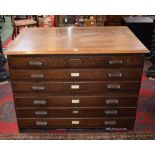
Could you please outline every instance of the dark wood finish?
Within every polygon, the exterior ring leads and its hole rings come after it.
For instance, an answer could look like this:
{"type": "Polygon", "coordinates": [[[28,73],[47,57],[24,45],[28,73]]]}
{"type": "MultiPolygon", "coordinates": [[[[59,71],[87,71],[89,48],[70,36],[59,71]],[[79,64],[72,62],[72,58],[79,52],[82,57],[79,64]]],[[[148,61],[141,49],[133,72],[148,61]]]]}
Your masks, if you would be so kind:
{"type": "Polygon", "coordinates": [[[37,82],[13,82],[12,84],[14,93],[17,94],[24,94],[22,93],[31,94],[40,94],[47,93],[55,95],[56,94],[62,95],[63,94],[87,94],[102,94],[100,95],[107,94],[122,94],[138,95],[139,88],[140,84],[139,82],[118,82],[114,81],[116,82],[37,82]]]}
{"type": "Polygon", "coordinates": [[[122,128],[133,129],[136,113],[137,102],[139,91],[142,72],[144,54],[148,52],[147,50],[126,27],[109,27],[107,28],[73,28],[35,29],[25,29],[7,51],[10,70],[16,111],[18,123],[20,130],[23,128],[112,128],[122,128]]]}
{"type": "Polygon", "coordinates": [[[23,96],[24,97],[18,96],[20,97],[16,96],[14,98],[15,104],[17,108],[36,107],[44,108],[47,107],[136,107],[137,105],[137,96],[116,96],[111,96],[107,97],[103,96],[92,96],[94,95],[88,96],[52,96],[50,97],[46,96],[42,96],[41,98],[40,94],[38,97],[31,96],[27,97],[23,96]]]}
{"type": "Polygon", "coordinates": [[[21,109],[17,108],[16,111],[18,118],[56,118],[54,117],[60,118],[58,117],[63,118],[63,117],[65,118],[72,117],[76,118],[83,117],[125,117],[129,116],[131,117],[135,117],[136,112],[136,108],[95,108],[97,107],[90,108],[86,107],[80,108],[59,108],[55,107],[57,108],[44,108],[40,109],[40,108],[35,109],[33,108],[21,109]]]}
{"type": "Polygon", "coordinates": [[[134,80],[135,81],[139,81],[141,77],[142,70],[139,68],[135,68],[131,69],[115,69],[117,70],[111,69],[66,69],[60,70],[62,69],[52,70],[10,70],[10,71],[12,78],[13,81],[19,81],[23,80],[30,81],[45,81],[43,80],[50,81],[48,80],[57,81],[114,81],[112,80],[121,81],[130,81],[134,80]]]}
{"type": "Polygon", "coordinates": [[[13,56],[9,57],[9,62],[10,68],[15,69],[50,69],[55,68],[53,69],[60,68],[92,68],[113,68],[122,67],[120,68],[129,67],[142,67],[143,65],[143,56],[141,55],[116,55],[118,56],[111,55],[107,56],[99,55],[92,55],[84,56],[86,55],[76,56],[74,55],[70,56],[63,55],[59,56],[13,56]]]}
{"type": "Polygon", "coordinates": [[[132,129],[134,125],[135,120],[134,117],[130,117],[116,118],[102,118],[98,117],[100,118],[80,118],[76,119],[74,118],[62,118],[38,119],[18,119],[18,122],[21,128],[123,128],[132,129]],[[79,122],[79,124],[75,124],[79,122]],[[74,124],[71,123],[73,122],[74,124]]]}

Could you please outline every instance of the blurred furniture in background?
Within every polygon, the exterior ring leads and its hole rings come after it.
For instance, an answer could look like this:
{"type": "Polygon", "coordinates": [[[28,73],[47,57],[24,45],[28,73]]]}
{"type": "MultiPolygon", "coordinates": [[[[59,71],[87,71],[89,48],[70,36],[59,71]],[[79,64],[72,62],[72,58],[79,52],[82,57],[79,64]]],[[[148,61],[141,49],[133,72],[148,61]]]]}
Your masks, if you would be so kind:
{"type": "Polygon", "coordinates": [[[147,70],[147,73],[146,73],[149,78],[155,78],[155,18],[153,21],[153,26],[152,37],[151,48],[150,52],[151,50],[151,58],[150,59],[153,65],[147,70]]]}
{"type": "Polygon", "coordinates": [[[61,15],[57,16],[58,15],[54,16],[55,20],[55,25],[56,27],[67,26],[71,26],[86,27],[104,26],[106,20],[106,16],[102,15],[69,15],[59,16],[61,15]]]}
{"type": "MultiPolygon", "coordinates": [[[[130,29],[148,49],[151,50],[152,33],[153,29],[153,18],[144,16],[135,16],[131,17],[123,17],[121,23],[122,26],[126,25],[126,27],[127,25],[130,29]]],[[[149,56],[150,56],[150,54],[146,54],[149,56]]]]}
{"type": "MultiPolygon", "coordinates": [[[[0,82],[3,82],[9,79],[9,76],[7,72],[6,71],[4,66],[7,61],[7,60],[4,55],[3,53],[2,46],[1,35],[0,37],[0,82]]],[[[1,30],[1,26],[0,28],[1,30]]]]}
{"type": "Polygon", "coordinates": [[[0,15],[0,21],[5,22],[5,16],[4,15],[0,15]]]}
{"type": "Polygon", "coordinates": [[[96,22],[97,26],[104,26],[107,19],[105,15],[97,15],[96,18],[96,22]]]}
{"type": "Polygon", "coordinates": [[[85,16],[84,19],[84,27],[95,27],[96,25],[96,16],[90,15],[92,16],[85,16]]]}
{"type": "Polygon", "coordinates": [[[20,28],[25,27],[29,27],[36,26],[38,27],[39,25],[38,16],[26,16],[28,15],[22,16],[19,15],[15,16],[11,16],[11,19],[13,28],[13,32],[12,39],[13,39],[19,34],[20,28]]]}
{"type": "Polygon", "coordinates": [[[121,18],[124,17],[128,17],[128,15],[106,15],[105,27],[106,26],[120,26],[121,24],[121,18]]]}

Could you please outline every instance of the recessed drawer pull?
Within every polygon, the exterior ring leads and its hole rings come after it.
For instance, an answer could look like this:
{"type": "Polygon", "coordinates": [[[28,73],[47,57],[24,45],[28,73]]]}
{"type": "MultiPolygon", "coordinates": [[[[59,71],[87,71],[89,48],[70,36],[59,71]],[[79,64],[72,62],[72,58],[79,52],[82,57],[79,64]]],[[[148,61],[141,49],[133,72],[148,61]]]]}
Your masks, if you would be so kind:
{"type": "Polygon", "coordinates": [[[74,104],[76,104],[80,103],[80,100],[78,99],[72,99],[72,101],[70,101],[74,104]]]}
{"type": "Polygon", "coordinates": [[[105,121],[104,124],[107,125],[116,125],[116,121],[105,121]]]}
{"type": "Polygon", "coordinates": [[[78,85],[71,85],[71,89],[80,89],[80,86],[78,85]]]}
{"type": "Polygon", "coordinates": [[[47,103],[47,101],[45,100],[35,100],[33,101],[34,105],[46,105],[47,103]]]}
{"type": "Polygon", "coordinates": [[[118,113],[118,111],[116,110],[105,110],[105,114],[109,115],[112,114],[117,115],[118,113]]]}
{"type": "Polygon", "coordinates": [[[109,64],[114,65],[124,64],[123,63],[123,61],[121,60],[111,60],[110,59],[109,64]]]}
{"type": "Polygon", "coordinates": [[[37,121],[36,124],[38,126],[47,126],[48,124],[48,122],[44,121],[37,121]]]}
{"type": "Polygon", "coordinates": [[[120,102],[116,99],[107,99],[106,102],[106,104],[118,104],[120,102]]]}
{"type": "Polygon", "coordinates": [[[45,90],[45,87],[43,86],[34,86],[33,85],[32,90],[37,91],[41,91],[45,90]]]}
{"type": "Polygon", "coordinates": [[[108,77],[122,77],[122,74],[120,73],[110,73],[109,72],[108,77]]]}
{"type": "Polygon", "coordinates": [[[47,115],[48,114],[47,111],[35,111],[35,115],[47,115]]]}
{"type": "Polygon", "coordinates": [[[76,125],[80,124],[80,121],[72,121],[73,126],[74,125],[76,125]]]}
{"type": "Polygon", "coordinates": [[[70,59],[69,62],[71,65],[77,65],[81,63],[81,59],[70,59]]]}
{"type": "Polygon", "coordinates": [[[80,75],[80,73],[71,73],[71,77],[79,77],[80,75]]]}
{"type": "Polygon", "coordinates": [[[31,78],[36,79],[40,78],[39,79],[45,78],[44,77],[44,75],[42,74],[31,74],[31,78]]]}
{"type": "Polygon", "coordinates": [[[120,85],[118,84],[108,84],[107,88],[109,89],[113,89],[111,90],[115,89],[118,90],[116,89],[120,89],[120,85]]]}
{"type": "Polygon", "coordinates": [[[78,114],[78,110],[73,110],[73,114],[78,114]]]}
{"type": "Polygon", "coordinates": [[[29,61],[29,65],[32,66],[42,66],[43,63],[40,61],[29,61]]]}

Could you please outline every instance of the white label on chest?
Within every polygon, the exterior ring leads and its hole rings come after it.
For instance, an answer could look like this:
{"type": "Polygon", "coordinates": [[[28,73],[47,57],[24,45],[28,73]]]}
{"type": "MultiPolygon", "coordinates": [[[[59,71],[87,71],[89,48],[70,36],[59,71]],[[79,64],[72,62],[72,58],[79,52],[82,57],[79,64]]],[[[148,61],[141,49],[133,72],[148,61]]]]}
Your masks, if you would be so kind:
{"type": "Polygon", "coordinates": [[[81,103],[80,102],[80,100],[78,99],[72,99],[72,103],[75,104],[81,103]]]}
{"type": "Polygon", "coordinates": [[[72,121],[72,124],[77,125],[81,122],[78,121],[72,121]]]}
{"type": "Polygon", "coordinates": [[[81,75],[78,73],[71,73],[71,77],[79,77],[81,75]]]}
{"type": "Polygon", "coordinates": [[[78,85],[71,85],[71,89],[79,89],[81,87],[78,85]]]}
{"type": "Polygon", "coordinates": [[[78,110],[73,110],[73,114],[78,114],[78,110]]]}

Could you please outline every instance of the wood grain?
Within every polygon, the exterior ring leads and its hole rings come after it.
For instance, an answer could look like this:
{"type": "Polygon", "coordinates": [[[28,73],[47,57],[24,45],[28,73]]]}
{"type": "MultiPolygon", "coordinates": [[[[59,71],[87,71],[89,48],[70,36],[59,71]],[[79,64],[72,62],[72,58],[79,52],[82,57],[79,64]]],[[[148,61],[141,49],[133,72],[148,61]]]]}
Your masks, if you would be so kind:
{"type": "Polygon", "coordinates": [[[115,54],[126,53],[148,53],[148,50],[136,37],[127,27],[123,27],[117,26],[119,27],[102,27],[96,28],[98,27],[72,28],[71,27],[65,28],[25,28],[16,39],[10,46],[6,52],[7,55],[21,55],[28,54],[26,55],[37,54],[97,54],[106,54],[111,53],[115,54]]]}
{"type": "Polygon", "coordinates": [[[33,96],[35,95],[24,96],[20,95],[22,96],[14,96],[14,101],[17,108],[25,108],[34,107],[42,109],[42,108],[55,107],[136,107],[138,98],[137,96],[128,96],[130,95],[124,96],[120,96],[115,95],[111,96],[101,96],[87,95],[78,96],[80,95],[66,96],[45,96],[41,95],[37,96],[38,95],[33,96]],[[44,101],[44,104],[35,104],[36,101],[44,101]],[[74,102],[78,100],[80,102],[74,102]]]}

